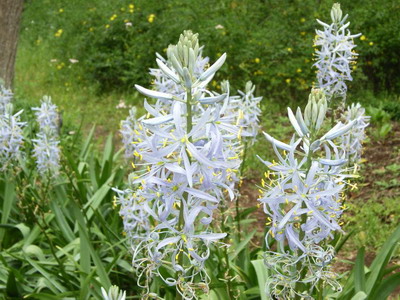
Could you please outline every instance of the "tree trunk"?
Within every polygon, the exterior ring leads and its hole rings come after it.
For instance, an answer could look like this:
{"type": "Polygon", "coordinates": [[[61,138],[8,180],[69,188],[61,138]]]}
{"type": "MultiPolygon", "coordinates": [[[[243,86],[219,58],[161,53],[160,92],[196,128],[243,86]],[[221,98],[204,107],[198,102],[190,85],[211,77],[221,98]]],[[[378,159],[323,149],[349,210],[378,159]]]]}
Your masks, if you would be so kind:
{"type": "Polygon", "coordinates": [[[11,89],[14,76],[14,69],[17,47],[19,28],[23,6],[23,0],[0,0],[0,79],[3,80],[6,87],[11,89]]]}

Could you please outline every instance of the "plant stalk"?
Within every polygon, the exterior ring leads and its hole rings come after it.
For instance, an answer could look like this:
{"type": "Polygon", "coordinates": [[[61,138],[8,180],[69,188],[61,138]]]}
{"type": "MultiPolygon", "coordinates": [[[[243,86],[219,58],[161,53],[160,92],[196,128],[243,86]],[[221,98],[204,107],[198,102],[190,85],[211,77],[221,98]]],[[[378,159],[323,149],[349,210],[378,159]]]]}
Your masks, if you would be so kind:
{"type": "MultiPolygon", "coordinates": [[[[186,134],[189,134],[191,131],[193,126],[192,113],[192,95],[191,90],[188,89],[186,95],[186,108],[187,114],[186,119],[187,123],[186,134]]],[[[181,231],[183,227],[184,223],[184,204],[183,199],[181,199],[180,204],[180,208],[178,226],[178,231],[181,231]]],[[[180,254],[182,255],[179,255],[178,263],[182,266],[184,262],[184,255],[180,254]]],[[[183,299],[181,294],[177,291],[176,294],[176,300],[181,300],[183,299]]],[[[192,138],[191,136],[188,138],[189,142],[192,142],[192,138]]],[[[188,196],[186,192],[184,196],[186,200],[188,196]]],[[[178,281],[179,276],[180,275],[176,274],[176,278],[178,281]]],[[[177,287],[176,286],[177,290],[179,289],[178,285],[177,287]]],[[[188,156],[190,162],[190,156],[188,156]]]]}

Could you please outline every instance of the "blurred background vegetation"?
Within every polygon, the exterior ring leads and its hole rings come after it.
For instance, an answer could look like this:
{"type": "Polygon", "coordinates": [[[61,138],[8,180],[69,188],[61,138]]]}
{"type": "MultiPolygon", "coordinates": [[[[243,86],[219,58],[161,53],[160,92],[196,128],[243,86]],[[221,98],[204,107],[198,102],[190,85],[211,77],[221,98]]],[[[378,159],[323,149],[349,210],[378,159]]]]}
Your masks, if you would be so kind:
{"type": "MultiPolygon", "coordinates": [[[[81,118],[83,114],[90,120],[97,110],[96,119],[108,129],[115,129],[121,114],[116,113],[115,107],[121,100],[128,104],[137,104],[137,95],[134,90],[133,84],[149,85],[151,79],[146,71],[155,65],[155,51],[164,54],[168,45],[175,42],[183,29],[190,29],[200,34],[200,41],[205,46],[204,53],[213,61],[224,52],[228,53],[227,62],[212,84],[218,89],[218,80],[229,79],[234,89],[241,89],[247,80],[252,80],[258,87],[258,93],[274,106],[305,102],[315,76],[313,65],[313,41],[318,24],[316,18],[329,23],[330,18],[329,11],[334,1],[311,0],[293,1],[265,0],[203,0],[170,0],[166,1],[150,0],[83,1],[75,0],[29,0],[25,6],[17,62],[16,93],[23,98],[39,98],[42,94],[52,93],[58,97],[60,105],[75,113],[65,118],[81,118]]],[[[400,0],[381,0],[358,1],[342,0],[341,4],[344,12],[350,15],[350,29],[352,33],[362,32],[362,36],[356,41],[359,58],[353,74],[355,79],[349,86],[349,100],[375,101],[376,97],[384,99],[400,93],[400,0]]],[[[397,114],[400,109],[398,104],[390,106],[397,114]]]]}
{"type": "MultiPolygon", "coordinates": [[[[199,33],[201,43],[205,45],[204,54],[213,62],[225,51],[228,55],[228,60],[211,84],[218,90],[220,80],[228,78],[234,89],[243,89],[246,81],[251,79],[257,86],[257,95],[263,96],[263,128],[278,137],[290,137],[288,118],[284,117],[286,105],[294,107],[305,104],[315,77],[313,62],[313,41],[318,24],[316,18],[329,23],[333,1],[315,0],[139,0],[57,0],[30,0],[25,2],[16,66],[15,91],[19,106],[27,108],[38,104],[42,95],[50,95],[63,112],[64,132],[73,133],[82,123],[86,133],[96,123],[95,138],[103,142],[110,131],[117,132],[119,121],[128,115],[128,108],[134,105],[140,107],[143,99],[134,89],[135,82],[147,87],[152,82],[147,70],[155,66],[155,51],[164,55],[168,45],[176,42],[179,35],[185,28],[199,33]]],[[[359,58],[353,72],[354,80],[349,83],[348,102],[362,102],[372,117],[366,156],[368,161],[363,165],[365,178],[360,179],[361,192],[352,192],[346,230],[357,233],[350,240],[350,252],[365,244],[372,254],[399,223],[400,175],[400,49],[400,0],[341,0],[342,11],[349,14],[351,33],[363,33],[356,41],[359,58]]],[[[262,173],[255,155],[268,157],[264,139],[260,138],[251,151],[247,164],[249,189],[257,190],[255,179],[262,173]]]]}

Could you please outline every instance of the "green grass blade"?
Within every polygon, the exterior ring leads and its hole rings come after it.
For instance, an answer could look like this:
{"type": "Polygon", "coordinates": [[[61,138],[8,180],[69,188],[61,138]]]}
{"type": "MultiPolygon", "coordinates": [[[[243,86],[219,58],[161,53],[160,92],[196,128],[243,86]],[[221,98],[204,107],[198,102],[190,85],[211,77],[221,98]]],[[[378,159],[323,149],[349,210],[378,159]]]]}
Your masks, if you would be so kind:
{"type": "Polygon", "coordinates": [[[383,273],[386,266],[391,257],[396,246],[400,239],[400,225],[384,244],[381,249],[372,263],[370,267],[371,273],[368,278],[366,284],[366,289],[368,295],[376,288],[375,285],[380,278],[383,273]]]}
{"type": "MultiPolygon", "coordinates": [[[[9,182],[5,182],[5,189],[3,198],[4,202],[3,201],[1,220],[1,224],[5,224],[8,223],[8,219],[14,202],[15,196],[15,186],[13,183],[9,182]]],[[[2,240],[3,242],[5,232],[4,228],[0,228],[0,250],[2,245],[2,240]]]]}
{"type": "Polygon", "coordinates": [[[257,278],[260,294],[261,300],[269,300],[266,294],[266,290],[265,288],[268,276],[268,271],[264,263],[264,260],[260,259],[259,260],[255,260],[251,261],[253,265],[256,272],[257,278]]]}
{"type": "Polygon", "coordinates": [[[257,231],[258,230],[253,230],[250,234],[246,235],[246,238],[242,241],[236,246],[235,245],[235,249],[234,253],[231,254],[229,258],[231,261],[235,259],[240,253],[247,245],[257,231]]]}
{"type": "Polygon", "coordinates": [[[367,299],[367,294],[366,296],[365,292],[361,291],[359,292],[352,297],[351,300],[363,300],[367,299]]]}
{"type": "Polygon", "coordinates": [[[387,299],[394,290],[400,286],[400,273],[398,273],[385,278],[383,281],[379,286],[377,290],[371,297],[371,299],[382,299],[387,299]]]}
{"type": "Polygon", "coordinates": [[[89,239],[86,231],[84,227],[83,229],[81,224],[79,224],[80,229],[82,229],[83,235],[82,233],[82,237],[84,240],[84,244],[87,245],[88,249],[97,269],[97,274],[99,277],[102,285],[107,291],[111,285],[108,275],[104,267],[103,263],[97,253],[94,249],[89,239]]]}
{"type": "Polygon", "coordinates": [[[361,291],[365,291],[366,288],[365,283],[364,261],[365,252],[365,248],[363,246],[358,252],[357,259],[356,257],[355,265],[354,270],[355,268],[354,276],[355,292],[357,293],[361,291]]]}
{"type": "Polygon", "coordinates": [[[95,129],[95,126],[93,126],[87,138],[86,139],[81,151],[80,156],[79,154],[80,160],[81,160],[85,161],[89,152],[90,147],[91,149],[91,144],[95,129]]]}

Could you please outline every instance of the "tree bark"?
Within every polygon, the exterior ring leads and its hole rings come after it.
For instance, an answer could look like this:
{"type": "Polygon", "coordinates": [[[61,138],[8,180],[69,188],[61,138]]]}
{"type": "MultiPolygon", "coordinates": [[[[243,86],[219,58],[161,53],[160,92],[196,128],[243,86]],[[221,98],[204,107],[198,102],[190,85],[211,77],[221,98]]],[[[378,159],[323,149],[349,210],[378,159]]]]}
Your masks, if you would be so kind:
{"type": "Polygon", "coordinates": [[[0,79],[4,80],[5,87],[12,88],[14,73],[15,60],[16,56],[18,39],[20,23],[23,6],[23,0],[0,0],[0,79]]]}

